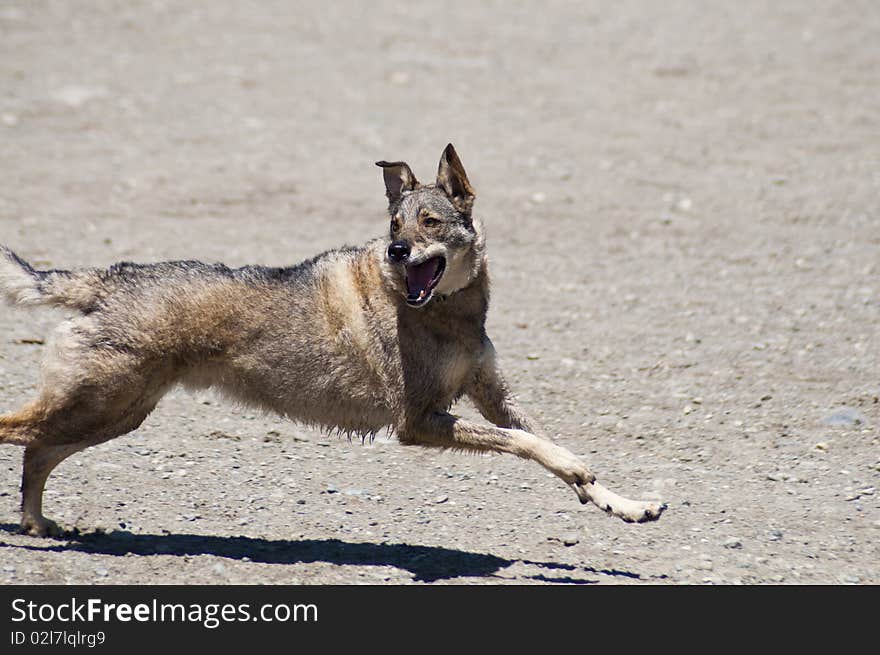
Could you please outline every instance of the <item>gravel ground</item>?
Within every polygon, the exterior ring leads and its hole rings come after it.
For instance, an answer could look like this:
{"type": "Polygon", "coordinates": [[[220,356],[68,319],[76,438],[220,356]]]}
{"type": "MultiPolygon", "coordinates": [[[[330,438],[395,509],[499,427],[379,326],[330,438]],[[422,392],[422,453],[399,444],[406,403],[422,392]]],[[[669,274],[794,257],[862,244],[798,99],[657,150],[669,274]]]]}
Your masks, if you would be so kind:
{"type": "MultiPolygon", "coordinates": [[[[66,2],[12,0],[0,4],[0,240],[43,267],[105,266],[114,262],[191,258],[235,264],[291,264],[330,247],[367,240],[385,230],[383,186],[376,159],[407,159],[419,177],[430,179],[444,144],[454,142],[478,192],[477,208],[488,227],[493,279],[489,329],[519,400],[555,440],[587,459],[604,484],[626,495],[663,498],[671,507],[657,524],[627,525],[586,506],[541,468],[510,457],[476,457],[410,449],[382,436],[364,445],[224,404],[212,396],[173,392],[137,432],[75,455],[47,483],[46,514],[80,533],[65,540],[39,540],[17,534],[21,449],[0,448],[0,583],[82,583],[824,583],[880,584],[880,339],[880,6],[875,2],[466,3],[66,2]]],[[[0,407],[12,410],[35,392],[43,340],[61,315],[4,308],[0,310],[0,407]]]]}

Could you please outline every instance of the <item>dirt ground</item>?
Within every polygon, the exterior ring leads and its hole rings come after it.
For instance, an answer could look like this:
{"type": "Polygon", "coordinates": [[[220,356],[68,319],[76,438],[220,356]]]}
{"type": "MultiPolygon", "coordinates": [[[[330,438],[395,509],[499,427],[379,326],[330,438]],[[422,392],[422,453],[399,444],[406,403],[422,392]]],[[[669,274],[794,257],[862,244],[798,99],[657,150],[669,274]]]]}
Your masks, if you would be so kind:
{"type": "MultiPolygon", "coordinates": [[[[21,449],[0,447],[0,583],[653,583],[880,583],[880,5],[875,2],[442,2],[58,2],[14,0],[0,3],[0,240],[42,267],[106,266],[120,260],[198,259],[232,264],[292,264],[327,248],[366,241],[386,228],[379,159],[406,159],[419,177],[430,181],[445,143],[454,142],[478,193],[476,209],[487,225],[493,283],[489,328],[517,397],[551,437],[586,459],[604,484],[625,495],[663,498],[670,508],[657,524],[627,525],[589,506],[538,466],[510,457],[478,457],[409,449],[383,436],[363,445],[182,391],[171,393],[138,431],[65,461],[47,484],[46,514],[80,535],[46,541],[17,534],[21,449]]],[[[62,315],[2,307],[0,311],[0,408],[12,410],[35,392],[43,341],[62,315]]]]}

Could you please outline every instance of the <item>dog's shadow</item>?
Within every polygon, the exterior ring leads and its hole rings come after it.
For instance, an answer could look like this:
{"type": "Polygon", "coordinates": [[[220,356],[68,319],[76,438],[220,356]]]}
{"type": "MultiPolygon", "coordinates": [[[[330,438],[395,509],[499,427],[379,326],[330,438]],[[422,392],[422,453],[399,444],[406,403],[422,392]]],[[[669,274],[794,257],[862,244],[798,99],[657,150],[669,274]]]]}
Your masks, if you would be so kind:
{"type": "MultiPolygon", "coordinates": [[[[285,564],[324,562],[340,565],[388,566],[409,571],[416,580],[427,582],[460,577],[489,577],[518,562],[547,569],[589,572],[638,579],[640,575],[629,571],[598,569],[562,563],[507,559],[493,555],[431,546],[347,542],[336,539],[273,540],[241,536],[218,536],[187,534],[142,534],[116,530],[111,532],[67,533],[62,540],[45,540],[33,545],[0,544],[0,547],[21,548],[46,552],[76,552],[117,556],[134,555],[148,556],[155,555],[187,556],[208,555],[260,563],[285,564]]],[[[543,581],[584,583],[593,581],[565,578],[550,578],[540,574],[525,577],[543,581]]],[[[0,529],[16,534],[19,529],[15,524],[0,524],[0,529]]]]}

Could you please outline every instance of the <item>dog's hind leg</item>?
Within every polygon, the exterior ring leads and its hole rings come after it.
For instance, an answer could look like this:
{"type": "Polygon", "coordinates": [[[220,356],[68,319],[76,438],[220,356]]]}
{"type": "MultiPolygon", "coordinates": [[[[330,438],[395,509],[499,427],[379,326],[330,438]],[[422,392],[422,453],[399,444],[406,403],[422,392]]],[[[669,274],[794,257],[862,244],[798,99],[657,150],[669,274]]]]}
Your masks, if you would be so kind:
{"type": "Polygon", "coordinates": [[[42,515],[42,497],[45,484],[52,471],[67,457],[90,446],[107,441],[137,428],[151,411],[169,385],[167,376],[131,361],[126,356],[104,353],[99,357],[81,357],[76,366],[59,367],[50,360],[44,371],[50,373],[44,380],[40,396],[16,412],[0,416],[0,442],[25,446],[21,487],[22,531],[35,536],[58,535],[58,527],[42,515]]]}
{"type": "Polygon", "coordinates": [[[58,536],[62,532],[55,523],[42,514],[42,500],[45,483],[53,470],[67,457],[88,447],[106,441],[135,429],[155,406],[157,399],[132,398],[131,389],[127,394],[116,389],[99,398],[88,394],[78,396],[77,400],[64,404],[52,404],[42,398],[16,413],[0,416],[0,436],[6,443],[16,443],[25,446],[21,486],[21,531],[34,536],[58,536]],[[115,412],[102,414],[92,408],[102,404],[105,411],[110,407],[115,412]],[[123,399],[130,401],[121,405],[123,399]]]}
{"type": "Polygon", "coordinates": [[[44,517],[42,513],[42,499],[45,483],[52,470],[68,456],[82,449],[85,445],[76,444],[65,446],[29,446],[25,448],[21,489],[22,497],[21,512],[22,510],[21,527],[22,532],[35,536],[59,536],[62,532],[55,522],[44,517]]]}
{"type": "Polygon", "coordinates": [[[481,425],[466,421],[448,413],[438,412],[427,417],[420,423],[400,432],[399,439],[405,444],[475,452],[492,452],[507,453],[539,463],[571,486],[583,503],[592,502],[606,512],[627,522],[643,522],[657,520],[666,506],[659,503],[626,499],[610,491],[595,481],[595,477],[579,459],[564,448],[524,430],[481,425]]]}
{"type": "MultiPolygon", "coordinates": [[[[39,443],[42,420],[45,416],[42,404],[38,401],[29,404],[17,412],[0,416],[0,443],[9,443],[25,446],[21,489],[22,497],[22,531],[35,536],[56,536],[61,533],[57,525],[42,515],[42,495],[46,480],[54,467],[71,453],[66,451],[71,447],[49,447],[29,444],[39,443]]],[[[73,451],[80,449],[76,446],[73,451]]]]}

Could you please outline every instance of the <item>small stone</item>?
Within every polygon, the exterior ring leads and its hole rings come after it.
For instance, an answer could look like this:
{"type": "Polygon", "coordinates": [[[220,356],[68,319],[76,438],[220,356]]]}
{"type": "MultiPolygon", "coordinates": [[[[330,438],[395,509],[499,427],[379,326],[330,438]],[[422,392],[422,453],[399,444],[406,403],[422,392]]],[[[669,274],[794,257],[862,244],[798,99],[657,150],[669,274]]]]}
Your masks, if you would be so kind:
{"type": "Polygon", "coordinates": [[[405,85],[409,82],[410,78],[409,74],[404,71],[395,71],[390,74],[389,80],[392,84],[401,86],[405,85]]]}
{"type": "Polygon", "coordinates": [[[829,444],[826,442],[818,442],[814,447],[815,449],[823,452],[827,452],[829,448],[829,444]]]}
{"type": "Polygon", "coordinates": [[[87,87],[76,85],[68,85],[55,90],[52,94],[53,99],[66,105],[72,108],[77,108],[94,99],[106,96],[106,90],[99,87],[87,87]]]}
{"type": "Polygon", "coordinates": [[[859,584],[862,580],[857,576],[850,575],[842,577],[842,581],[847,584],[859,584]]]}
{"type": "Polygon", "coordinates": [[[306,504],[306,500],[302,499],[298,499],[295,504],[302,505],[306,504]]]}
{"type": "Polygon", "coordinates": [[[565,546],[570,547],[575,545],[579,543],[579,537],[572,533],[567,533],[560,538],[561,541],[565,546]]]}
{"type": "Polygon", "coordinates": [[[539,359],[539,355],[534,353],[531,353],[526,355],[527,360],[534,361],[539,359]]]}
{"type": "Polygon", "coordinates": [[[743,545],[741,540],[736,537],[730,537],[724,541],[722,545],[726,548],[733,549],[741,549],[743,545]]]}
{"type": "Polygon", "coordinates": [[[828,426],[839,427],[849,427],[861,425],[866,422],[865,417],[856,409],[848,407],[841,407],[834,411],[830,414],[823,418],[822,423],[828,426]]]}
{"type": "Polygon", "coordinates": [[[333,494],[338,493],[338,489],[334,485],[330,484],[332,485],[327,485],[326,489],[325,487],[325,492],[329,494],[333,494]]]}
{"type": "Polygon", "coordinates": [[[775,529],[768,532],[768,541],[778,541],[782,539],[783,535],[782,531],[775,529]]]}
{"type": "Polygon", "coordinates": [[[854,492],[848,495],[845,500],[849,501],[858,500],[864,496],[868,496],[873,495],[875,491],[875,487],[869,487],[854,492]]]}
{"type": "Polygon", "coordinates": [[[95,570],[95,574],[100,577],[106,577],[109,575],[109,571],[103,568],[99,568],[95,570]]]}
{"type": "Polygon", "coordinates": [[[439,504],[446,503],[449,499],[450,498],[446,495],[442,495],[435,498],[434,501],[435,504],[439,504]]]}

